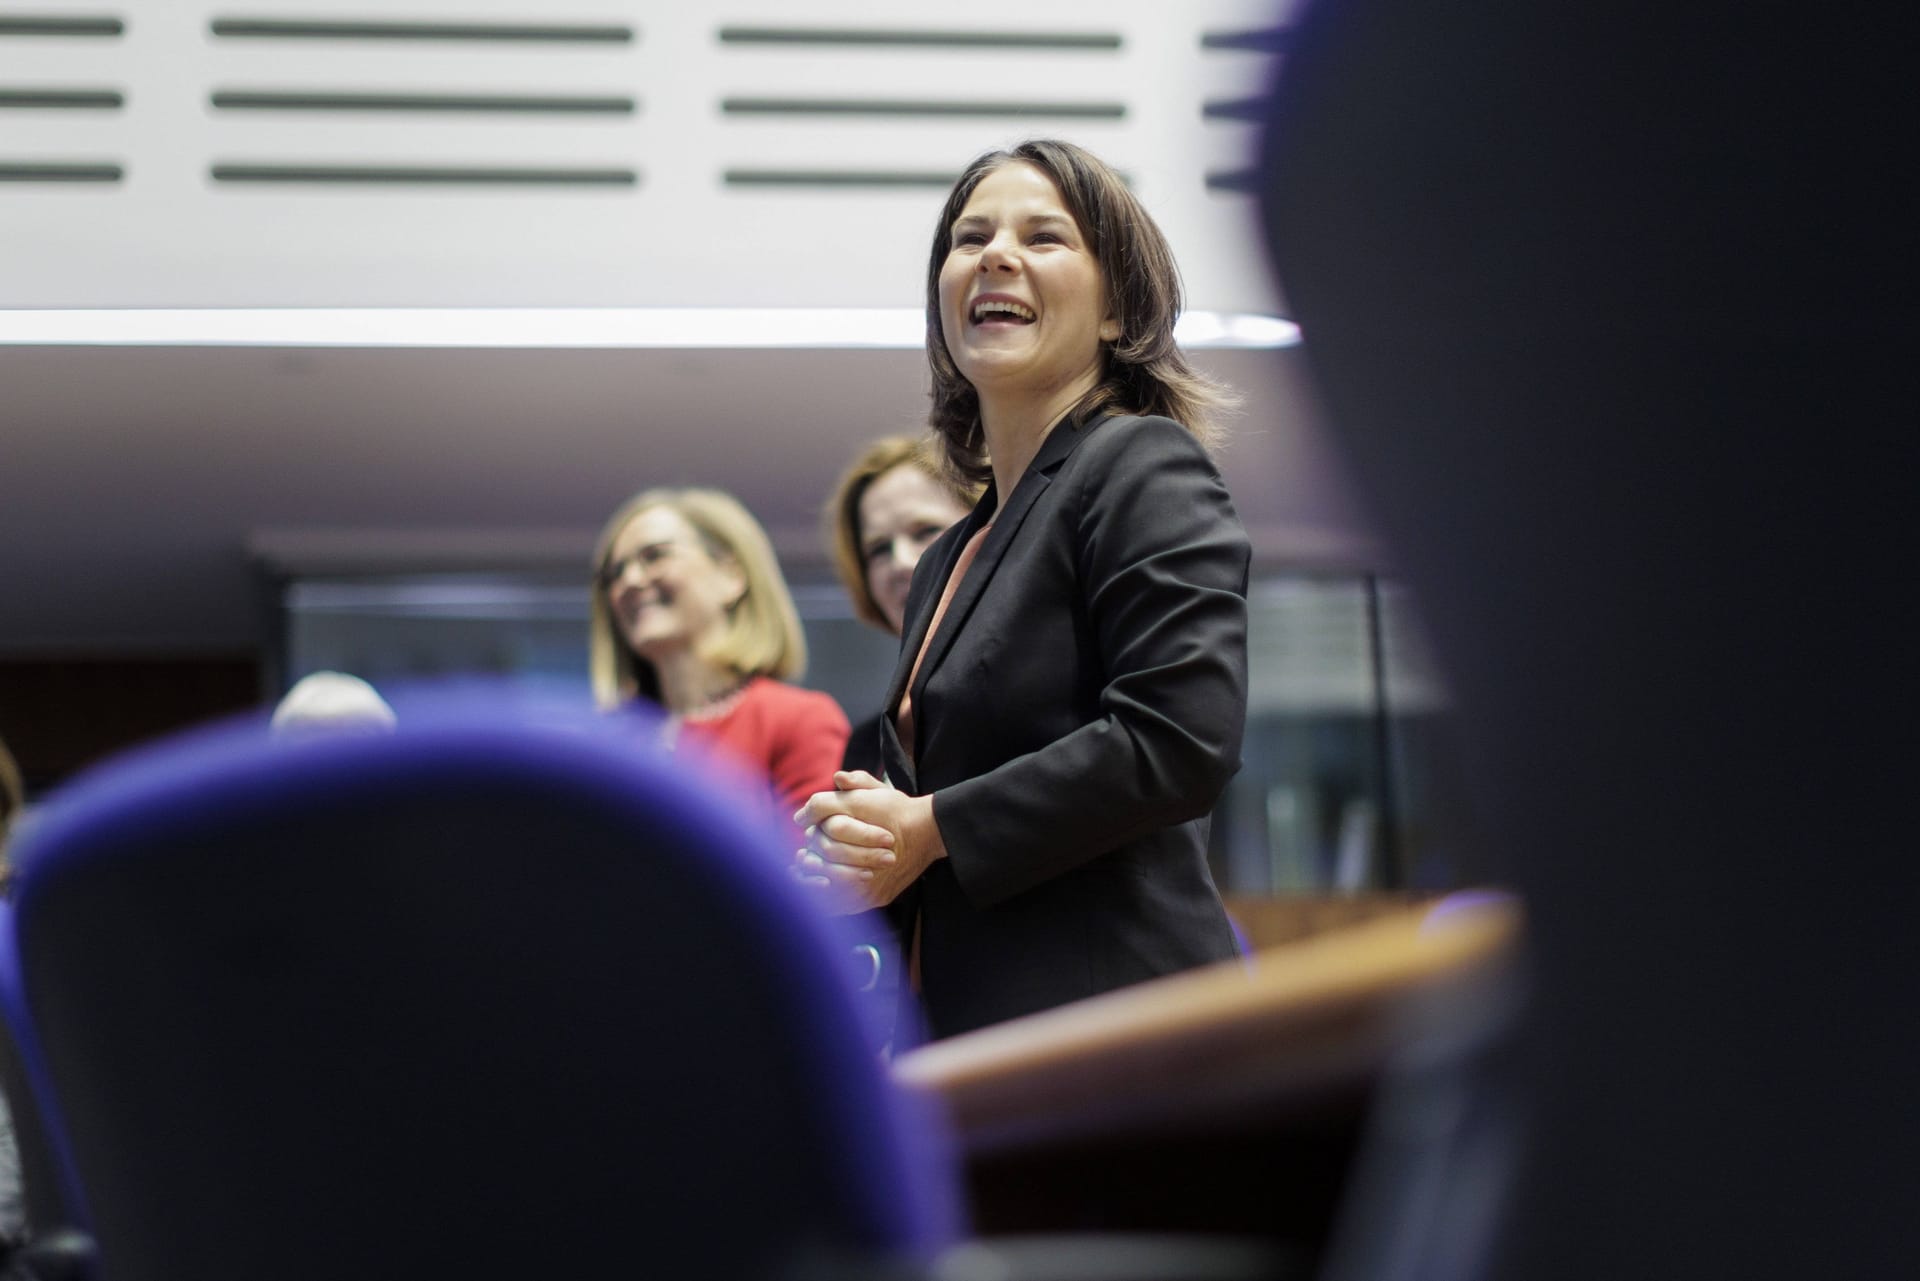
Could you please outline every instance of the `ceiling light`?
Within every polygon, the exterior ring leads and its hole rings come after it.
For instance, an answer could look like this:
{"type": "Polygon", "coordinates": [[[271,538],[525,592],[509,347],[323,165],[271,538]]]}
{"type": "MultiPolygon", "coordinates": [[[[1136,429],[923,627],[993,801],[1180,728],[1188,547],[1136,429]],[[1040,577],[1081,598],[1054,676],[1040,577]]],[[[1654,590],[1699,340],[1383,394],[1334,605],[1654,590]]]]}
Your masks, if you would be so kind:
{"type": "MultiPolygon", "coordinates": [[[[812,349],[843,348],[918,349],[924,344],[924,315],[918,308],[449,308],[0,310],[0,344],[35,345],[477,348],[657,348],[680,349],[783,348],[812,349]]],[[[1175,337],[1188,348],[1279,348],[1299,343],[1299,326],[1278,317],[1191,311],[1180,318],[1175,337]]]]}

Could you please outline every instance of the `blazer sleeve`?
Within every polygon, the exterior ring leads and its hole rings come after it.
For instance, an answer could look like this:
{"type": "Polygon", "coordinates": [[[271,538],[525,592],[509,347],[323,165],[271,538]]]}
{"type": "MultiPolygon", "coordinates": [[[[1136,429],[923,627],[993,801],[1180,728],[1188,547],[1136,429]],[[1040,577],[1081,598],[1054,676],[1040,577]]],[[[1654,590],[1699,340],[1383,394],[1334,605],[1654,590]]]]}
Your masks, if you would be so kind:
{"type": "Polygon", "coordinates": [[[1097,434],[1079,447],[1096,451],[1081,469],[1074,510],[1080,601],[1097,652],[1102,680],[1096,718],[1049,744],[933,794],[934,814],[960,887],[974,905],[988,906],[1072,870],[1144,834],[1208,814],[1238,766],[1247,705],[1246,600],[1251,549],[1218,472],[1193,435],[1168,419],[1148,419],[1104,442],[1097,434]]]}

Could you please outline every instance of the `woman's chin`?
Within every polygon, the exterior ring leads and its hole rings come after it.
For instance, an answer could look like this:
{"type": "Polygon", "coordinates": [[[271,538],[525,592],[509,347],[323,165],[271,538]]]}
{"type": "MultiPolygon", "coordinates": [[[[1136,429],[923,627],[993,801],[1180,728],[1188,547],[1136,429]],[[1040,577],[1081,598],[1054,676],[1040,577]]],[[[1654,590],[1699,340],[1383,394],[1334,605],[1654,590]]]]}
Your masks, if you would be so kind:
{"type": "Polygon", "coordinates": [[[977,394],[990,397],[1001,396],[1017,392],[1024,381],[1020,366],[1010,361],[977,360],[970,363],[964,371],[964,375],[977,394]]]}
{"type": "Polygon", "coordinates": [[[687,648],[685,639],[671,632],[663,630],[658,632],[644,631],[627,635],[628,646],[637,656],[656,665],[664,658],[687,648]]]}

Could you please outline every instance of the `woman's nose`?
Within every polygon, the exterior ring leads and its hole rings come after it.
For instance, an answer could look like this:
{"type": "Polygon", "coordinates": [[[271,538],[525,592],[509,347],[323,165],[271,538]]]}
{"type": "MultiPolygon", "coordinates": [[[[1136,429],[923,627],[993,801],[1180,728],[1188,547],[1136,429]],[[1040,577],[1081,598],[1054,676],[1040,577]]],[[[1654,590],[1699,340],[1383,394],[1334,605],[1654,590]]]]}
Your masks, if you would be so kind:
{"type": "Polygon", "coordinates": [[[987,272],[997,269],[1010,271],[1015,269],[1017,262],[1010,239],[1005,236],[995,236],[986,246],[980,255],[980,271],[987,272]]]}
{"type": "Polygon", "coordinates": [[[919,553],[919,549],[916,542],[903,538],[897,538],[892,541],[891,557],[892,563],[897,569],[910,573],[916,565],[919,553]]]}

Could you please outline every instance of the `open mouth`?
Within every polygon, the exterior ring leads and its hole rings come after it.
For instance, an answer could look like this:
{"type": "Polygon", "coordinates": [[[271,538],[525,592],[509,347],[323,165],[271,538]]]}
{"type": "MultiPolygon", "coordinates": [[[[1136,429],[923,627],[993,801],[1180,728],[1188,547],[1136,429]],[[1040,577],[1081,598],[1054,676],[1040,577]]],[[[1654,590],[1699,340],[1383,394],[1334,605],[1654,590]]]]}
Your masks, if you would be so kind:
{"type": "Polygon", "coordinates": [[[974,325],[995,324],[1032,324],[1036,318],[1034,311],[1023,304],[1010,299],[984,299],[974,303],[970,310],[969,319],[974,325]]]}
{"type": "Polygon", "coordinates": [[[656,612],[668,603],[663,596],[655,595],[629,597],[617,607],[623,615],[631,621],[651,612],[656,612]]]}

